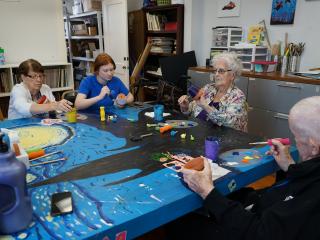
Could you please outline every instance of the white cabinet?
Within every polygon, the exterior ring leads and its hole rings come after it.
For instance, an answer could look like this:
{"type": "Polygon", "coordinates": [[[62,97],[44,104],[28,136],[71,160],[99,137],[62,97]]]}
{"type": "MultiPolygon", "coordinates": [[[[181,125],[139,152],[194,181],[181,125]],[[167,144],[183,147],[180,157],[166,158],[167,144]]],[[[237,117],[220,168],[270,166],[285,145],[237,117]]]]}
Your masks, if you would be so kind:
{"type": "MultiPolygon", "coordinates": [[[[44,72],[46,76],[45,83],[50,86],[53,92],[57,91],[61,91],[70,90],[74,89],[72,65],[69,63],[41,63],[44,68],[44,72]]],[[[0,65],[0,98],[10,96],[11,88],[16,84],[20,82],[17,73],[18,68],[19,64],[10,64],[6,65],[0,65]]]]}
{"type": "Polygon", "coordinates": [[[234,46],[230,47],[230,52],[235,52],[241,60],[243,64],[243,70],[254,70],[254,65],[251,63],[254,61],[266,61],[268,56],[268,51],[267,47],[251,45],[252,46],[244,46],[238,45],[240,46],[234,46]]]}
{"type": "Polygon", "coordinates": [[[240,27],[215,27],[213,28],[212,29],[213,33],[212,48],[211,46],[210,59],[211,59],[217,54],[224,51],[229,51],[231,47],[241,42],[242,38],[242,28],[240,27]]]}

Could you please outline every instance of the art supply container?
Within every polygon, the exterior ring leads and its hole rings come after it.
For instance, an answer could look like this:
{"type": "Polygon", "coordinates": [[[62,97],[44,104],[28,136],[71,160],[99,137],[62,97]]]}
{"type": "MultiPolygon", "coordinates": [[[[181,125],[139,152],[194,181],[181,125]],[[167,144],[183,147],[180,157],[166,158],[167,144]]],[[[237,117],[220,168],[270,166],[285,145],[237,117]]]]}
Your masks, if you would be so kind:
{"type": "Polygon", "coordinates": [[[190,85],[190,87],[188,89],[188,94],[193,98],[196,96],[199,91],[199,88],[195,87],[194,85],[190,85]]]}
{"type": "Polygon", "coordinates": [[[77,113],[76,108],[72,108],[71,111],[66,113],[67,119],[68,122],[71,123],[76,123],[77,121],[77,113]]]}
{"type": "Polygon", "coordinates": [[[287,72],[288,61],[288,57],[287,56],[283,56],[282,61],[281,71],[281,75],[285,75],[287,72]]]}
{"type": "Polygon", "coordinates": [[[106,119],[105,108],[104,106],[100,106],[100,119],[103,123],[106,119]]]}
{"type": "Polygon", "coordinates": [[[213,161],[216,161],[219,153],[220,147],[219,139],[217,137],[211,136],[207,136],[205,140],[205,156],[209,159],[213,161]]]}
{"type": "Polygon", "coordinates": [[[160,104],[156,104],[158,105],[154,105],[154,120],[157,121],[163,121],[163,118],[164,106],[160,104]]]}
{"type": "Polygon", "coordinates": [[[0,203],[0,235],[5,234],[10,234],[15,232],[20,231],[28,227],[32,219],[32,210],[31,201],[27,194],[26,185],[26,165],[16,159],[14,152],[10,151],[7,143],[3,142],[4,133],[0,133],[0,203]]]}

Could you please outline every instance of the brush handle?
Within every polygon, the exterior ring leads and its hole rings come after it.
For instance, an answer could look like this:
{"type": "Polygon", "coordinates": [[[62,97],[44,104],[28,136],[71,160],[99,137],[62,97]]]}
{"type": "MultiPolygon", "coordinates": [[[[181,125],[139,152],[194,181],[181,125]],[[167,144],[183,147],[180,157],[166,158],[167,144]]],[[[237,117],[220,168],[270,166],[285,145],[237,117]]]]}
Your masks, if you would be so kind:
{"type": "MultiPolygon", "coordinates": [[[[283,145],[290,145],[290,139],[288,138],[275,138],[274,140],[280,141],[283,145]]],[[[267,141],[268,145],[272,146],[273,145],[272,142],[273,139],[270,139],[267,141]]]]}

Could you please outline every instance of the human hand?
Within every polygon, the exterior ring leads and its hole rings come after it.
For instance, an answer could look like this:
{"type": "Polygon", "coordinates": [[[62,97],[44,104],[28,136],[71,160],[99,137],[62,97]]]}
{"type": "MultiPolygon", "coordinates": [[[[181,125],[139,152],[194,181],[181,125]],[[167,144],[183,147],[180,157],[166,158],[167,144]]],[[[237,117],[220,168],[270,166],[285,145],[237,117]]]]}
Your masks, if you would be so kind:
{"type": "Polygon", "coordinates": [[[192,170],[184,168],[180,169],[183,174],[183,179],[193,191],[197,193],[204,199],[205,199],[210,192],[211,192],[214,187],[212,179],[212,175],[211,168],[210,164],[206,158],[204,158],[204,168],[202,171],[192,170]]]}
{"type": "Polygon", "coordinates": [[[186,112],[188,110],[189,104],[188,96],[187,95],[183,95],[178,99],[178,103],[180,106],[180,108],[182,112],[186,112]]]}
{"type": "Polygon", "coordinates": [[[208,106],[207,102],[203,95],[202,95],[199,100],[196,100],[197,105],[202,108],[206,110],[208,106]]]}
{"type": "Polygon", "coordinates": [[[53,110],[59,111],[68,112],[72,110],[72,104],[73,106],[72,102],[69,101],[65,99],[62,99],[62,100],[58,102],[54,102],[55,106],[55,109],[53,110]]]}
{"type": "Polygon", "coordinates": [[[193,99],[195,100],[199,100],[201,96],[205,95],[204,94],[204,90],[205,89],[201,88],[193,99]]]}
{"type": "Polygon", "coordinates": [[[124,108],[127,102],[127,96],[125,94],[121,93],[119,94],[118,94],[116,98],[115,103],[119,108],[124,108]]]}
{"type": "Polygon", "coordinates": [[[110,90],[107,86],[103,86],[101,89],[99,96],[101,100],[102,99],[107,95],[110,95],[110,90]]]}
{"type": "Polygon", "coordinates": [[[282,170],[286,172],[288,169],[289,165],[294,164],[296,164],[295,163],[291,156],[289,152],[289,149],[290,145],[284,145],[279,141],[275,139],[272,139],[272,144],[273,144],[267,154],[272,155],[273,155],[277,163],[282,170]]]}

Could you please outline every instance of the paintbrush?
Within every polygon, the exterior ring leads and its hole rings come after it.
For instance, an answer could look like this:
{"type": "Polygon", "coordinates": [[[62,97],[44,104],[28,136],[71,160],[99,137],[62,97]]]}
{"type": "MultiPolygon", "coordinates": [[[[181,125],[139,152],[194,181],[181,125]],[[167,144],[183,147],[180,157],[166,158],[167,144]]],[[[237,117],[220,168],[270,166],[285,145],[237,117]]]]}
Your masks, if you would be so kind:
{"type": "MultiPolygon", "coordinates": [[[[274,139],[268,139],[267,141],[261,142],[257,142],[249,143],[249,145],[262,145],[267,144],[271,146],[273,145],[272,140],[274,139]]],[[[276,138],[273,140],[276,140],[280,142],[284,145],[290,145],[290,139],[288,138],[276,138]]]]}
{"type": "Polygon", "coordinates": [[[35,164],[31,164],[30,167],[32,167],[42,165],[49,164],[61,161],[64,161],[68,159],[66,158],[61,158],[57,159],[48,161],[35,164]]]}

